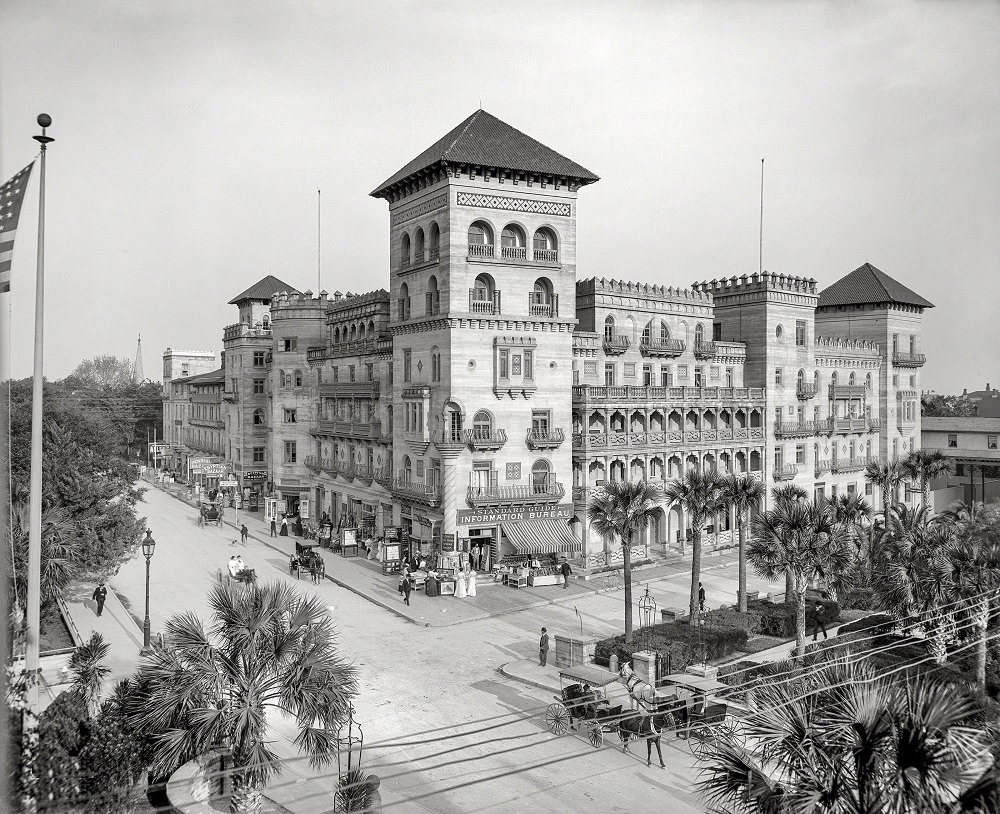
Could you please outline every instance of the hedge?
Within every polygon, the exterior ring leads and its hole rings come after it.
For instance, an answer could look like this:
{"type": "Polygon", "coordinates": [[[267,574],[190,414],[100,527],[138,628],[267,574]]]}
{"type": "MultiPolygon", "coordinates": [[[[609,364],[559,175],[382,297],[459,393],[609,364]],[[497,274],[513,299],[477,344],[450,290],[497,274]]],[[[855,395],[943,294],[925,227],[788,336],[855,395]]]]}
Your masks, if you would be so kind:
{"type": "MultiPolygon", "coordinates": [[[[794,603],[775,603],[759,599],[748,602],[748,610],[759,615],[761,619],[759,628],[756,632],[762,635],[785,639],[794,637],[796,633],[796,607],[794,603]]],[[[824,597],[820,594],[812,591],[806,591],[806,622],[807,630],[812,626],[814,619],[814,608],[818,601],[825,609],[824,622],[827,626],[840,620],[840,606],[838,602],[824,597]]]]}

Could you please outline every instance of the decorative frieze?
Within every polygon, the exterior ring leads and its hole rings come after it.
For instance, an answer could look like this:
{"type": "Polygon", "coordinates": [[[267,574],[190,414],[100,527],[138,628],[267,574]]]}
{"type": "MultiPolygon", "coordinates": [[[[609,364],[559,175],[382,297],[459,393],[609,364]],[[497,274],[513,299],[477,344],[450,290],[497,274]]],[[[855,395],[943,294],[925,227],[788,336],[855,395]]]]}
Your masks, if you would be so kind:
{"type": "Polygon", "coordinates": [[[392,227],[394,227],[441,208],[447,205],[448,201],[448,194],[445,192],[427,199],[404,209],[399,210],[392,215],[391,222],[392,227]]]}
{"type": "Polygon", "coordinates": [[[457,197],[457,205],[502,210],[565,217],[570,217],[572,213],[572,206],[568,203],[490,194],[458,192],[457,197]]]}

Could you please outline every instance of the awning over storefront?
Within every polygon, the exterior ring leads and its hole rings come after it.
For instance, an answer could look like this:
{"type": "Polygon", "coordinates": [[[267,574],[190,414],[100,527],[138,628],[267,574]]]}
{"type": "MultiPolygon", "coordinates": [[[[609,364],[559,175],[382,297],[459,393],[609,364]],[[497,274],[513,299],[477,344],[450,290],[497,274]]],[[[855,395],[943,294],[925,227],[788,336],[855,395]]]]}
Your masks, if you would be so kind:
{"type": "Polygon", "coordinates": [[[567,526],[559,520],[528,520],[515,523],[503,523],[502,528],[505,535],[518,553],[529,554],[565,551],[571,552],[581,550],[581,544],[573,535],[567,526]]]}

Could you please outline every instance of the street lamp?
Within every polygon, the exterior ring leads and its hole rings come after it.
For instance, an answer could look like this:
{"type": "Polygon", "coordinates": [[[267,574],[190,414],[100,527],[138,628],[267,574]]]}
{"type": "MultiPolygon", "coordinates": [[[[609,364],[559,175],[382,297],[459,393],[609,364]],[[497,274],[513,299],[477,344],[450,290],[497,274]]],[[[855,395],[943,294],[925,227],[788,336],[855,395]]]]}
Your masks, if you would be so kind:
{"type": "Polygon", "coordinates": [[[151,531],[147,529],[145,533],[146,537],[142,542],[142,552],[146,559],[146,579],[145,602],[145,616],[143,624],[143,644],[142,653],[148,653],[150,649],[150,583],[150,562],[155,550],[156,542],[151,535],[151,531]]]}
{"type": "Polygon", "coordinates": [[[656,603],[654,598],[650,594],[648,584],[645,588],[645,593],[639,602],[640,627],[649,627],[655,623],[656,603]]]}
{"type": "MultiPolygon", "coordinates": [[[[368,810],[367,805],[369,791],[367,783],[361,783],[360,767],[363,744],[363,732],[359,724],[354,720],[355,710],[352,704],[348,710],[347,720],[337,731],[336,739],[338,770],[338,783],[334,798],[334,812],[357,812],[368,810]]],[[[372,788],[378,787],[376,783],[372,788]]]]}

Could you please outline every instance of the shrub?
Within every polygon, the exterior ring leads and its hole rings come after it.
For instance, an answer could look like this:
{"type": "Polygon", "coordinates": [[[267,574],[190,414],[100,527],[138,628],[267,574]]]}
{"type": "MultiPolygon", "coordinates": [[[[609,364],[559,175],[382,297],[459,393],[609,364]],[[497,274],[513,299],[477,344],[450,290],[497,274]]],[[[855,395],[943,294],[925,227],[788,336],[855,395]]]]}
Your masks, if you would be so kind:
{"type": "Polygon", "coordinates": [[[839,627],[838,637],[855,632],[864,632],[870,635],[884,635],[889,634],[897,622],[890,614],[878,613],[869,615],[855,621],[847,622],[839,627]]]}
{"type": "MultiPolygon", "coordinates": [[[[701,662],[703,651],[705,659],[712,660],[722,658],[742,648],[748,639],[748,632],[744,626],[736,626],[729,624],[713,627],[706,624],[700,627],[690,625],[685,621],[650,626],[637,635],[637,642],[670,659],[671,669],[679,672],[690,664],[701,662]]],[[[631,658],[631,651],[625,647],[623,634],[597,642],[595,646],[595,662],[607,666],[612,653],[617,655],[620,663],[631,658]]]]}
{"type": "MultiPolygon", "coordinates": [[[[785,639],[794,637],[796,633],[796,608],[794,604],[779,604],[759,599],[748,602],[748,609],[761,617],[759,634],[785,639]]],[[[813,624],[815,603],[819,602],[825,609],[824,621],[826,625],[840,620],[840,606],[838,602],[825,597],[817,592],[806,591],[806,620],[807,628],[813,624]]]]}

